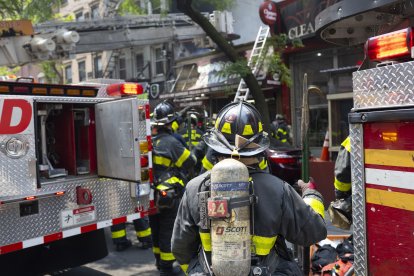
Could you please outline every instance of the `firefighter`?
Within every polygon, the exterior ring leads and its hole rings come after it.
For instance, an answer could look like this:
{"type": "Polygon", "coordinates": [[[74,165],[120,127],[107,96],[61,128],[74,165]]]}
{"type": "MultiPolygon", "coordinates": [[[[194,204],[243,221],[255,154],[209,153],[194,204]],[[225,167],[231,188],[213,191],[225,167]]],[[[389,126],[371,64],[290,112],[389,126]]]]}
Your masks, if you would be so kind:
{"type": "Polygon", "coordinates": [[[334,178],[335,196],[336,200],[330,204],[328,210],[330,217],[330,219],[333,225],[342,229],[349,230],[352,224],[352,218],[351,173],[351,147],[350,138],[349,136],[342,142],[335,164],[335,168],[334,172],[335,180],[334,178]]]}
{"type": "Polygon", "coordinates": [[[189,133],[189,128],[182,128],[179,132],[183,138],[186,142],[188,147],[192,150],[197,159],[197,164],[195,165],[193,174],[200,172],[202,165],[202,161],[206,153],[206,145],[201,137],[205,134],[201,129],[198,128],[198,118],[195,114],[191,113],[190,116],[191,127],[190,128],[190,136],[189,133]]]}
{"type": "MultiPolygon", "coordinates": [[[[133,221],[134,226],[138,240],[140,243],[139,248],[143,249],[147,249],[152,247],[151,228],[149,227],[148,218],[142,218],[133,221]]],[[[127,238],[126,233],[126,223],[121,223],[111,226],[112,239],[115,246],[116,251],[122,251],[128,248],[132,245],[131,241],[127,238]]]]}
{"type": "Polygon", "coordinates": [[[350,153],[351,149],[350,138],[349,136],[342,142],[335,164],[335,180],[334,178],[335,195],[336,199],[343,199],[348,198],[351,194],[351,164],[350,157],[351,157],[350,153]]]}
{"type": "Polygon", "coordinates": [[[272,122],[271,127],[272,136],[277,139],[281,142],[284,143],[288,143],[289,139],[289,129],[284,116],[281,114],[277,114],[274,121],[272,122]]]}
{"type": "Polygon", "coordinates": [[[199,129],[197,125],[198,125],[198,119],[196,115],[194,114],[190,114],[191,130],[190,128],[191,133],[189,136],[188,129],[186,128],[182,128],[179,132],[186,142],[189,148],[190,147],[195,147],[202,141],[202,137],[205,133],[199,129]]]}
{"type": "Polygon", "coordinates": [[[180,201],[185,189],[186,182],[187,182],[185,173],[195,165],[196,159],[193,154],[178,141],[172,134],[172,124],[176,119],[173,107],[167,102],[162,102],[155,107],[153,114],[153,124],[157,131],[157,135],[153,137],[153,160],[155,195],[155,199],[159,212],[150,216],[150,225],[152,230],[153,246],[153,250],[156,260],[157,267],[160,271],[160,275],[173,275],[178,272],[173,270],[173,265],[175,259],[171,251],[171,239],[173,226],[180,201]]]}
{"type": "MultiPolygon", "coordinates": [[[[204,140],[210,148],[214,149],[219,160],[233,156],[246,165],[249,170],[251,189],[257,197],[257,201],[251,208],[251,213],[255,213],[250,222],[254,233],[251,238],[254,256],[252,266],[258,266],[263,270],[268,270],[264,275],[280,273],[276,275],[302,275],[298,265],[290,259],[284,239],[295,244],[308,246],[326,238],[327,231],[324,220],[324,208],[321,194],[315,190],[314,184],[298,181],[303,192],[302,197],[289,185],[273,175],[259,169],[260,159],[269,145],[269,139],[263,130],[259,112],[251,105],[245,102],[227,104],[219,113],[215,127],[204,136],[204,140]],[[243,139],[248,142],[237,142],[243,139]]],[[[209,171],[191,180],[188,184],[180,205],[174,227],[172,242],[172,250],[174,255],[184,271],[191,275],[198,273],[209,273],[212,248],[210,231],[202,227],[205,216],[200,209],[199,195],[200,191],[209,190],[209,171]]]]}

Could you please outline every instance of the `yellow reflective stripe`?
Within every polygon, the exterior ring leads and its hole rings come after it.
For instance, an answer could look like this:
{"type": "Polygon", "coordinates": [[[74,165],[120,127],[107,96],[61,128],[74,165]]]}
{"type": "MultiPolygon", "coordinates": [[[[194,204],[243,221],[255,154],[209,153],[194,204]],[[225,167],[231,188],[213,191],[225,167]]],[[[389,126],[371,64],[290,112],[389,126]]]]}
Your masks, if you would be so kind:
{"type": "Polygon", "coordinates": [[[160,254],[160,248],[158,247],[153,247],[153,253],[156,254],[160,254]]]}
{"type": "Polygon", "coordinates": [[[267,163],[266,159],[261,159],[263,160],[259,163],[259,167],[262,171],[263,170],[267,168],[267,163]]]}
{"type": "Polygon", "coordinates": [[[269,254],[271,249],[274,247],[277,237],[278,236],[272,237],[252,236],[252,243],[254,244],[255,248],[255,253],[258,255],[267,255],[269,254]]]}
{"type": "Polygon", "coordinates": [[[156,189],[162,191],[163,190],[167,190],[173,188],[170,186],[166,186],[162,184],[160,184],[156,186],[156,189]]]}
{"type": "Polygon", "coordinates": [[[252,126],[248,124],[246,124],[243,131],[242,135],[251,135],[255,134],[253,132],[252,126]]]}
{"type": "Polygon", "coordinates": [[[397,163],[399,167],[406,167],[413,168],[414,166],[413,159],[414,151],[399,150],[381,149],[365,149],[364,154],[365,164],[377,165],[390,166],[396,166],[397,163]]]}
{"type": "Polygon", "coordinates": [[[187,149],[185,149],[181,156],[179,158],[175,163],[175,164],[177,167],[181,167],[182,165],[188,158],[191,154],[191,152],[187,149]]]}
{"type": "Polygon", "coordinates": [[[334,184],[335,188],[340,191],[345,192],[350,191],[351,189],[351,183],[347,183],[339,181],[335,176],[334,184]]]}
{"type": "Polygon", "coordinates": [[[171,165],[171,160],[168,158],[160,156],[155,155],[153,160],[154,164],[159,165],[160,165],[168,167],[171,165]]]}
{"type": "Polygon", "coordinates": [[[282,129],[280,127],[277,132],[279,133],[279,132],[283,134],[284,135],[288,134],[286,133],[288,132],[282,129]]]}
{"type": "Polygon", "coordinates": [[[112,238],[114,239],[121,238],[126,236],[126,230],[124,229],[121,230],[112,232],[112,238]]]}
{"type": "Polygon", "coordinates": [[[342,142],[341,146],[342,146],[349,152],[351,151],[351,147],[350,138],[349,136],[342,142]]]}
{"type": "Polygon", "coordinates": [[[193,141],[191,142],[193,146],[194,144],[195,146],[199,144],[199,142],[197,141],[193,141]]]}
{"type": "Polygon", "coordinates": [[[174,121],[171,126],[172,130],[175,132],[178,130],[179,126],[180,125],[176,122],[178,121],[174,121]]]}
{"type": "Polygon", "coordinates": [[[325,214],[324,210],[324,206],[322,202],[314,198],[311,198],[307,197],[309,198],[304,198],[305,203],[310,206],[313,210],[324,218],[324,214],[325,214]]]}
{"type": "Polygon", "coordinates": [[[260,121],[258,124],[258,132],[261,132],[263,129],[262,123],[260,121]]]}
{"type": "Polygon", "coordinates": [[[222,134],[223,133],[231,134],[231,127],[230,123],[226,122],[223,124],[223,126],[221,130],[222,134]]]}
{"type": "Polygon", "coordinates": [[[202,161],[202,163],[203,167],[207,170],[211,170],[212,169],[214,165],[208,160],[206,156],[205,156],[202,161]]]}
{"type": "Polygon", "coordinates": [[[184,184],[183,180],[182,180],[177,177],[174,176],[170,178],[163,182],[170,184],[175,184],[179,183],[180,185],[184,186],[184,184]]]}
{"type": "Polygon", "coordinates": [[[151,235],[151,228],[147,228],[146,230],[141,231],[137,231],[137,237],[141,238],[143,237],[147,237],[151,235]]]}
{"type": "Polygon", "coordinates": [[[287,141],[287,139],[286,139],[279,140],[283,143],[286,143],[287,141]]]}
{"type": "Polygon", "coordinates": [[[162,252],[161,250],[160,255],[160,259],[166,261],[174,261],[175,259],[174,255],[170,252],[162,252]]]}
{"type": "Polygon", "coordinates": [[[183,264],[179,266],[181,267],[181,268],[184,272],[185,274],[187,272],[188,268],[189,265],[187,264],[183,264]]]}
{"type": "Polygon", "coordinates": [[[410,211],[414,211],[414,194],[411,194],[399,192],[395,192],[387,190],[381,190],[373,188],[366,188],[366,202],[389,207],[410,211]]]}
{"type": "Polygon", "coordinates": [[[205,233],[199,232],[200,237],[202,244],[203,247],[205,251],[211,252],[211,237],[210,233],[205,233]]]}

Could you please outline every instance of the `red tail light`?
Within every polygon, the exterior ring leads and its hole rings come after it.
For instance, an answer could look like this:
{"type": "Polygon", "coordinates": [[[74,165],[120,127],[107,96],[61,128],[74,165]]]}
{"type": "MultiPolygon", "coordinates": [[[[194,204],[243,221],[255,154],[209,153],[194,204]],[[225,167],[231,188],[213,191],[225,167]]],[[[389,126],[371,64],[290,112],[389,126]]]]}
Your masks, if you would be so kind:
{"type": "Polygon", "coordinates": [[[374,37],[370,38],[367,42],[366,47],[366,54],[370,60],[375,61],[382,61],[386,60],[399,58],[410,57],[411,52],[411,48],[413,45],[413,41],[412,28],[409,28],[397,31],[374,37]]]}
{"type": "Polygon", "coordinates": [[[294,157],[289,156],[285,155],[277,155],[275,156],[270,156],[269,158],[272,162],[280,164],[291,165],[297,164],[297,159],[294,157]]]}
{"type": "Polygon", "coordinates": [[[148,167],[149,163],[148,158],[147,156],[141,156],[140,161],[141,163],[141,167],[148,167]]]}

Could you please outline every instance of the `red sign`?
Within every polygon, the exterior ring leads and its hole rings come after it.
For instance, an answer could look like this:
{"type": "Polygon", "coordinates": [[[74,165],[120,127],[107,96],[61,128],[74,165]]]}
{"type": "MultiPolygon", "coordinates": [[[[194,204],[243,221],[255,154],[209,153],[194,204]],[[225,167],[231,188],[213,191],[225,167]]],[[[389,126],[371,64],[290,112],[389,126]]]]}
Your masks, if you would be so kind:
{"type": "Polygon", "coordinates": [[[267,25],[272,26],[276,23],[277,19],[277,8],[275,3],[271,1],[266,1],[260,5],[259,12],[260,17],[263,23],[267,25]]]}
{"type": "Polygon", "coordinates": [[[223,218],[228,217],[228,204],[227,200],[219,200],[209,199],[208,202],[208,216],[212,218],[223,218]]]}
{"type": "Polygon", "coordinates": [[[16,134],[23,133],[27,129],[31,122],[33,113],[31,104],[27,101],[23,99],[5,99],[2,101],[0,101],[0,135],[5,134],[16,134]]]}

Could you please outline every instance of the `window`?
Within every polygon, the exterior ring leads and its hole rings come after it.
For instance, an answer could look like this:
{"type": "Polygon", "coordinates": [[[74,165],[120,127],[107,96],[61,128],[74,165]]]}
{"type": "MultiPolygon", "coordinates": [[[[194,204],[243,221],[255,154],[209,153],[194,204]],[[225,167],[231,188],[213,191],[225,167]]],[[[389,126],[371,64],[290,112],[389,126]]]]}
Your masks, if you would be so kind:
{"type": "Polygon", "coordinates": [[[139,78],[143,79],[147,78],[147,69],[144,70],[144,56],[142,53],[138,53],[135,58],[136,66],[136,76],[139,78]]]}
{"type": "Polygon", "coordinates": [[[64,69],[65,73],[65,82],[68,83],[72,83],[72,66],[70,65],[67,66],[66,65],[64,69]]]}
{"type": "Polygon", "coordinates": [[[99,5],[94,5],[96,6],[92,6],[91,9],[91,17],[92,19],[96,19],[100,18],[99,11],[99,5]]]}
{"type": "Polygon", "coordinates": [[[339,150],[341,144],[349,134],[348,114],[351,110],[353,106],[352,91],[347,93],[329,94],[327,97],[329,105],[328,104],[329,116],[329,122],[331,131],[330,136],[330,141],[331,151],[335,151],[339,150]]]}
{"type": "Polygon", "coordinates": [[[102,60],[101,56],[98,56],[94,57],[94,77],[96,78],[100,78],[104,75],[103,74],[102,60]]]}
{"type": "Polygon", "coordinates": [[[155,51],[155,73],[156,75],[160,75],[165,73],[165,57],[164,52],[166,51],[161,49],[163,48],[156,48],[155,51]]]}
{"type": "Polygon", "coordinates": [[[127,78],[126,73],[126,59],[124,58],[120,58],[119,61],[119,78],[125,80],[127,78]]]}
{"type": "Polygon", "coordinates": [[[86,66],[85,61],[81,61],[79,62],[78,63],[78,70],[79,78],[79,82],[87,80],[86,79],[86,66]]]}
{"type": "Polygon", "coordinates": [[[76,22],[77,21],[84,21],[85,19],[83,12],[84,11],[79,11],[75,13],[76,22]]]}

